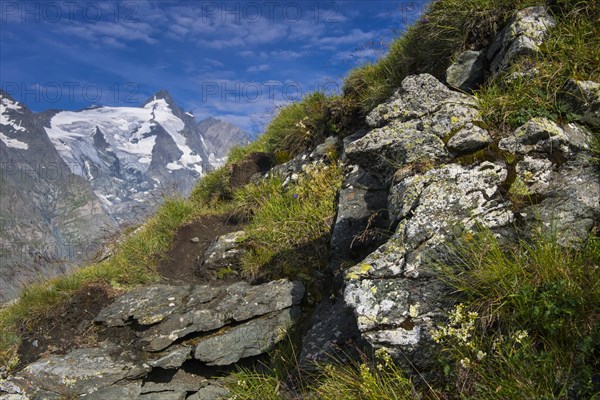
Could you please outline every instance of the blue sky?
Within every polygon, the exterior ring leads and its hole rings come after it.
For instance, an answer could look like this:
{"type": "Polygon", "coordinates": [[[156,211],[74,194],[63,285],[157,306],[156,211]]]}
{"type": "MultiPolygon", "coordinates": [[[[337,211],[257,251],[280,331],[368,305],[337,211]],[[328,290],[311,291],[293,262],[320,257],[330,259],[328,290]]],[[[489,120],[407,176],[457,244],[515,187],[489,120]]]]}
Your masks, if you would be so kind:
{"type": "Polygon", "coordinates": [[[316,89],[332,92],[339,88],[341,80],[349,69],[367,61],[374,60],[385,52],[385,44],[420,17],[427,1],[364,0],[336,1],[118,1],[20,1],[0,0],[0,82],[2,88],[37,112],[52,108],[74,110],[96,104],[137,106],[159,89],[167,89],[183,109],[193,112],[198,121],[209,115],[229,121],[252,133],[259,133],[278,106],[316,89]]]}

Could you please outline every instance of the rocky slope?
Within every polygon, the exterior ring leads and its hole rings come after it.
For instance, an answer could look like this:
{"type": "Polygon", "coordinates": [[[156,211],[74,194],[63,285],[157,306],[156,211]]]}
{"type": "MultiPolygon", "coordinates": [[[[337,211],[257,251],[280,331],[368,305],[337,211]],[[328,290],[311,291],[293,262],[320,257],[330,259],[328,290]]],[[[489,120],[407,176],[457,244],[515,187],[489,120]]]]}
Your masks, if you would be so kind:
{"type": "Polygon", "coordinates": [[[225,121],[216,119],[211,117],[208,117],[198,123],[199,130],[203,137],[205,137],[210,152],[219,160],[225,161],[231,147],[235,145],[247,145],[251,140],[249,135],[238,127],[225,121]]]}

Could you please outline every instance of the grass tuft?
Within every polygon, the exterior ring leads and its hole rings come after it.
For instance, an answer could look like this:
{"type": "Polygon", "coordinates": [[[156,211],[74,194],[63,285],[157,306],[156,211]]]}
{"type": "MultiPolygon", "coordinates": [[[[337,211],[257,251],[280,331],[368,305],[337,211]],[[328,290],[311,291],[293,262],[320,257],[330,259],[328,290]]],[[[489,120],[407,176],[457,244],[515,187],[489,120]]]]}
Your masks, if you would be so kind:
{"type": "Polygon", "coordinates": [[[459,393],[470,398],[494,399],[513,398],[564,398],[575,395],[585,399],[599,389],[596,379],[600,376],[599,347],[600,323],[600,238],[592,237],[580,248],[564,248],[557,243],[556,236],[549,232],[540,233],[531,241],[521,241],[516,244],[501,244],[492,233],[485,231],[469,239],[457,250],[458,262],[455,266],[442,268],[443,276],[456,289],[464,303],[451,312],[449,325],[442,327],[434,335],[444,346],[454,370],[454,378],[459,393]]]}
{"type": "Polygon", "coordinates": [[[303,273],[309,274],[319,266],[323,267],[327,264],[329,237],[335,211],[335,196],[341,184],[341,168],[335,164],[310,169],[296,182],[283,187],[283,181],[277,177],[270,178],[253,185],[248,185],[235,193],[234,200],[240,213],[251,215],[250,224],[246,227],[247,237],[246,241],[251,249],[242,259],[242,266],[246,275],[251,276],[265,272],[265,265],[270,269],[269,273],[276,275],[297,276],[303,273]]]}

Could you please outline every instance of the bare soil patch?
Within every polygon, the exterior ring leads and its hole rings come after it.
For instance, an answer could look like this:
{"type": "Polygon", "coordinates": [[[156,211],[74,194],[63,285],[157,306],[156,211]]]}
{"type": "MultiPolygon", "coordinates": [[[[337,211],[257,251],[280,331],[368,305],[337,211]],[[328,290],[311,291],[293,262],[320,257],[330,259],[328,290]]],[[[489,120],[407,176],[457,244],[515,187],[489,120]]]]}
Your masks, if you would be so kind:
{"type": "Polygon", "coordinates": [[[98,339],[98,328],[93,321],[99,312],[110,303],[120,292],[105,284],[91,284],[81,288],[69,299],[61,302],[44,315],[28,326],[24,325],[20,326],[22,341],[18,351],[20,362],[19,366],[22,367],[40,358],[50,354],[63,354],[74,348],[89,347],[97,345],[98,339]]]}
{"type": "Polygon", "coordinates": [[[166,256],[158,265],[158,271],[161,276],[169,280],[196,283],[204,280],[198,273],[205,253],[212,242],[219,236],[242,229],[237,218],[227,214],[221,215],[212,215],[204,216],[197,220],[187,225],[181,227],[177,232],[170,249],[166,256]]]}

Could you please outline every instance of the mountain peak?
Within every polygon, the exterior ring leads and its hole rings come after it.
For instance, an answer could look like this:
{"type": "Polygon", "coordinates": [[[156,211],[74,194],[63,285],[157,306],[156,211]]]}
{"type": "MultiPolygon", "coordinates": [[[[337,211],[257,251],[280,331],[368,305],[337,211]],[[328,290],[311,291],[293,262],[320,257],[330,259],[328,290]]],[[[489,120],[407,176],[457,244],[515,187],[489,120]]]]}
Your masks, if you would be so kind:
{"type": "Polygon", "coordinates": [[[178,108],[177,104],[176,103],[170,93],[165,89],[161,89],[152,96],[146,100],[143,105],[144,106],[151,102],[162,99],[166,101],[166,102],[172,109],[174,108],[178,108]]]}

